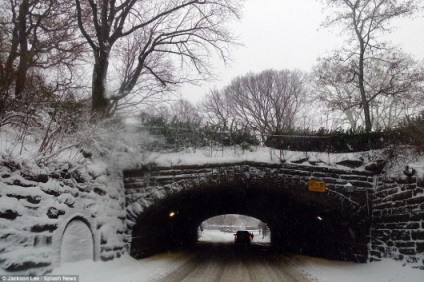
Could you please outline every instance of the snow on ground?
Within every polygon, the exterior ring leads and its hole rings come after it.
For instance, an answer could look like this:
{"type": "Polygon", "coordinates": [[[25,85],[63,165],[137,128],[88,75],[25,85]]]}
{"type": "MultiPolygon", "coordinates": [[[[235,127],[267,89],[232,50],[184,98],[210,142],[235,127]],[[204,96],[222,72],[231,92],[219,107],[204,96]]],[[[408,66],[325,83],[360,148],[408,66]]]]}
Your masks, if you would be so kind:
{"type": "Polygon", "coordinates": [[[174,252],[170,253],[164,253],[147,258],[139,260],[134,259],[127,254],[120,258],[112,261],[104,262],[83,261],[63,264],[58,268],[54,269],[52,275],[79,275],[79,282],[94,282],[98,281],[107,282],[115,282],[119,281],[126,282],[151,282],[159,280],[185,263],[185,262],[191,258],[182,252],[174,252]]]}
{"type": "MultiPolygon", "coordinates": [[[[236,232],[224,232],[217,230],[204,230],[200,238],[199,239],[200,242],[233,242],[234,240],[234,233],[236,232]]],[[[248,231],[254,234],[253,242],[268,243],[270,243],[270,238],[271,237],[267,236],[263,239],[258,230],[254,230],[252,231],[248,231]]],[[[239,229],[242,230],[244,229],[239,229]]]]}
{"type": "Polygon", "coordinates": [[[407,265],[406,266],[402,266],[401,262],[390,259],[386,259],[382,261],[365,264],[359,264],[348,262],[331,261],[324,259],[302,256],[296,256],[295,259],[298,264],[298,268],[300,269],[311,277],[315,278],[318,282],[356,282],[420,282],[424,281],[424,270],[414,269],[407,265]]]}
{"type": "MultiPolygon", "coordinates": [[[[107,262],[98,262],[84,261],[64,264],[60,267],[54,270],[53,274],[62,275],[79,275],[80,282],[89,282],[93,281],[112,282],[120,281],[131,282],[151,282],[156,281],[173,271],[185,263],[185,262],[191,258],[182,252],[171,252],[161,254],[144,259],[136,260],[127,255],[119,259],[107,262]]],[[[413,269],[409,266],[404,266],[398,261],[388,259],[380,262],[375,262],[367,264],[359,264],[348,262],[341,262],[303,256],[297,255],[293,259],[298,268],[310,277],[318,282],[420,282],[424,281],[424,270],[413,269]]],[[[202,235],[199,241],[211,241],[228,242],[233,240],[233,233],[226,233],[215,230],[204,230],[202,235]]],[[[261,236],[255,231],[254,242],[265,242],[270,239],[262,240],[261,236]]]]}

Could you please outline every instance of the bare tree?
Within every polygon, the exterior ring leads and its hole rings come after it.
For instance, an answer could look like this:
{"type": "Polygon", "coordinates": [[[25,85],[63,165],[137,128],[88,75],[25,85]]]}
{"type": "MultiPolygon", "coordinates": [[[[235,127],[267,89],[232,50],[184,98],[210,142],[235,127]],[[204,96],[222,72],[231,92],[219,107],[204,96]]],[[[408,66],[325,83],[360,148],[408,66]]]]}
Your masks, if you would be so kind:
{"type": "Polygon", "coordinates": [[[171,115],[176,118],[180,121],[183,122],[196,124],[201,122],[201,117],[200,117],[198,109],[189,101],[184,99],[180,99],[171,105],[171,115]]]}
{"type": "Polygon", "coordinates": [[[201,111],[206,121],[212,124],[216,124],[220,126],[222,130],[232,130],[233,126],[236,124],[236,120],[233,114],[228,98],[227,94],[224,90],[213,89],[206,95],[200,106],[201,111]]]}
{"type": "Polygon", "coordinates": [[[187,79],[183,71],[179,71],[183,67],[192,67],[204,76],[209,74],[208,60],[211,50],[215,50],[223,59],[227,58],[229,45],[234,42],[233,37],[225,27],[225,23],[234,16],[238,17],[238,10],[240,6],[240,1],[230,0],[183,0],[161,0],[157,1],[125,0],[75,0],[80,29],[93,52],[94,60],[92,82],[92,110],[101,115],[105,115],[115,108],[119,102],[130,95],[141,81],[141,77],[149,76],[155,79],[163,87],[179,83],[187,79]],[[108,77],[110,61],[115,44],[137,33],[132,39],[138,43],[128,50],[132,55],[125,67],[119,87],[108,96],[106,81],[108,77]],[[173,67],[177,65],[179,61],[178,72],[174,71],[173,67]]]}
{"type": "Polygon", "coordinates": [[[278,131],[282,131],[292,129],[296,126],[296,118],[301,106],[307,95],[306,82],[306,77],[302,72],[298,71],[280,70],[282,71],[268,70],[258,74],[250,73],[244,76],[234,79],[229,86],[224,89],[227,96],[229,104],[236,117],[246,125],[257,130],[261,135],[263,142],[266,138],[266,135],[278,131]]]}
{"type": "Polygon", "coordinates": [[[396,18],[409,15],[416,9],[415,0],[326,0],[330,11],[330,15],[325,22],[324,26],[340,25],[344,33],[349,33],[349,40],[346,45],[351,47],[341,61],[349,61],[350,65],[350,75],[349,79],[346,83],[352,82],[356,83],[358,90],[354,95],[359,95],[364,117],[366,131],[372,130],[372,124],[370,108],[370,101],[379,95],[374,96],[378,91],[371,95],[367,94],[367,81],[369,73],[366,70],[367,61],[377,59],[379,60],[384,58],[375,58],[375,52],[389,48],[380,40],[379,36],[390,30],[390,21],[396,18]]]}
{"type": "Polygon", "coordinates": [[[338,51],[334,56],[322,59],[314,70],[313,81],[318,99],[326,104],[331,112],[338,111],[343,113],[352,129],[368,123],[363,115],[364,99],[368,108],[369,120],[373,129],[392,128],[405,117],[420,109],[423,100],[424,72],[423,67],[407,55],[394,49],[373,51],[373,56],[364,60],[363,65],[364,76],[362,82],[365,96],[360,95],[360,83],[356,72],[357,68],[357,61],[352,57],[350,52],[344,53],[338,51]]]}
{"type": "Polygon", "coordinates": [[[0,110],[3,114],[15,102],[31,104],[37,97],[47,93],[54,93],[69,88],[72,82],[72,72],[76,61],[84,50],[84,42],[79,40],[79,32],[73,11],[74,7],[72,2],[61,0],[56,1],[48,0],[7,0],[0,7],[0,37],[2,47],[0,49],[0,110]],[[37,89],[42,84],[45,84],[44,89],[37,89]],[[40,79],[44,80],[40,85],[40,79]]]}

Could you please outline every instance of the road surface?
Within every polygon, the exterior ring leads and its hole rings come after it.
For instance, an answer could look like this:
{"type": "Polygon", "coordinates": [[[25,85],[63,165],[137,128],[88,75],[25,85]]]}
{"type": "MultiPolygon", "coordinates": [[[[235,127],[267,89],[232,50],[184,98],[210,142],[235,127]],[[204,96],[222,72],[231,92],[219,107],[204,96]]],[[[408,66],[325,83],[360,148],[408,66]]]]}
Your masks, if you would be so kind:
{"type": "Polygon", "coordinates": [[[313,281],[294,267],[292,260],[288,257],[274,252],[270,249],[269,244],[263,243],[253,243],[250,245],[235,246],[234,242],[199,242],[193,249],[191,255],[193,258],[176,270],[159,281],[166,282],[199,282],[204,281],[239,282],[258,281],[258,282],[271,281],[304,282],[313,281]]]}

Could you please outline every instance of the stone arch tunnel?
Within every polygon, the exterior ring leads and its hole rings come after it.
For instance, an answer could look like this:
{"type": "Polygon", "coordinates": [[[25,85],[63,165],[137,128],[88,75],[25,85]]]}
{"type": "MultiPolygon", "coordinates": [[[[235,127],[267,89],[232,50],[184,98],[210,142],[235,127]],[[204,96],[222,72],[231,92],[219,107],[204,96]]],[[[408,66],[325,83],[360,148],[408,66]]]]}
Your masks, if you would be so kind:
{"type": "Polygon", "coordinates": [[[267,223],[271,230],[271,245],[276,249],[292,253],[301,253],[335,259],[365,262],[367,258],[370,225],[368,205],[368,191],[374,178],[370,175],[360,174],[350,171],[338,171],[325,168],[317,168],[281,165],[243,163],[243,164],[162,168],[156,167],[130,171],[125,173],[125,182],[127,202],[127,217],[131,234],[131,256],[138,258],[148,256],[169,249],[194,244],[197,239],[197,229],[201,222],[213,216],[224,214],[243,214],[257,218],[267,223]],[[310,192],[307,188],[307,179],[324,179],[328,188],[325,193],[310,192]],[[355,183],[355,191],[345,189],[355,183]],[[172,211],[175,216],[169,216],[172,211]]]}

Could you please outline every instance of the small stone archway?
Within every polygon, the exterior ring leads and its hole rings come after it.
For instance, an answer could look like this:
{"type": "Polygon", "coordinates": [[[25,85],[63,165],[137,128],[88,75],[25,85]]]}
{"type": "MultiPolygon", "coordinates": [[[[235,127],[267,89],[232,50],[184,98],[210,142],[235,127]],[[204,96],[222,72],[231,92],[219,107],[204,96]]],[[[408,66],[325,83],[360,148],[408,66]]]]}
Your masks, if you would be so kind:
{"type": "Polygon", "coordinates": [[[83,260],[94,260],[94,242],[93,235],[88,223],[84,219],[79,217],[76,217],[69,221],[63,233],[61,245],[60,258],[60,262],[73,262],[83,260]]]}
{"type": "Polygon", "coordinates": [[[56,266],[58,266],[62,263],[79,261],[84,260],[91,260],[95,261],[99,260],[100,254],[100,241],[98,232],[94,229],[96,225],[94,219],[83,214],[77,213],[65,218],[60,225],[53,236],[53,244],[57,252],[56,266]]]}

